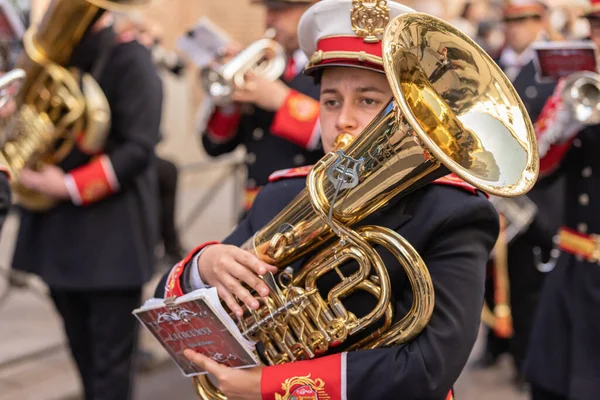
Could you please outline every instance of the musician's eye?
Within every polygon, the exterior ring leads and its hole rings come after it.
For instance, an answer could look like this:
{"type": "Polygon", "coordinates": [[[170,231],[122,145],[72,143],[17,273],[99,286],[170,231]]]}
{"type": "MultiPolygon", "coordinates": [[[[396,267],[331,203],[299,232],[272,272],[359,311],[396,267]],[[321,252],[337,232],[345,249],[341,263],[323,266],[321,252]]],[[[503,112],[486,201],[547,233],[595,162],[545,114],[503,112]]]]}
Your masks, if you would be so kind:
{"type": "Polygon", "coordinates": [[[368,106],[371,106],[380,104],[380,103],[377,99],[364,97],[366,98],[362,98],[361,101],[362,103],[368,106]]]}
{"type": "Polygon", "coordinates": [[[341,103],[338,100],[334,99],[322,99],[322,103],[326,109],[334,109],[340,106],[341,103]]]}

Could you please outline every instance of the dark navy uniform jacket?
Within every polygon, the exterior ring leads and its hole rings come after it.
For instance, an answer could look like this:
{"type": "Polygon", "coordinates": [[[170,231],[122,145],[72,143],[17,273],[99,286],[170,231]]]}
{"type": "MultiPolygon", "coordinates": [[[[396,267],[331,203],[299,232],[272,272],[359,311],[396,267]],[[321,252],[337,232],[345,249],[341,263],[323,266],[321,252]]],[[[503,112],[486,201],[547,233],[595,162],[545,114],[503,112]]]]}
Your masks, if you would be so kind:
{"type": "MultiPolygon", "coordinates": [[[[111,113],[111,124],[108,139],[103,152],[110,162],[119,188],[103,198],[90,199],[89,204],[76,205],[70,201],[64,201],[46,212],[33,212],[21,210],[21,222],[13,262],[14,268],[37,274],[53,289],[74,290],[137,289],[151,278],[154,266],[154,250],[158,234],[158,197],[154,148],[158,140],[162,106],[162,87],[148,50],[136,41],[114,44],[114,34],[110,28],[93,35],[87,35],[74,52],[71,64],[89,72],[95,63],[97,54],[110,48],[108,60],[98,81],[109,102],[111,113]]],[[[94,158],[75,148],[60,165],[66,173],[75,171],[96,162],[94,158]]]]}
{"type": "MultiPolygon", "coordinates": [[[[398,398],[443,400],[463,369],[477,337],[483,300],[485,271],[490,252],[497,238],[499,227],[497,212],[483,194],[451,186],[431,184],[400,200],[395,200],[383,209],[366,218],[360,225],[378,225],[390,228],[404,236],[421,255],[429,269],[435,290],[435,307],[429,324],[421,334],[410,343],[383,349],[352,351],[342,356],[342,383],[339,389],[349,400],[370,399],[388,400],[398,398]]],[[[305,186],[305,176],[277,181],[264,187],[246,218],[223,243],[241,245],[285,207],[305,186]]],[[[412,291],[406,275],[396,259],[376,246],[385,263],[391,278],[394,308],[398,319],[407,314],[412,302],[412,291]]],[[[340,356],[340,352],[349,342],[345,342],[334,354],[307,361],[286,364],[289,376],[306,375],[293,369],[301,366],[312,373],[311,379],[320,378],[330,383],[331,374],[339,374],[339,364],[334,368],[327,367],[329,361],[340,356]]],[[[362,315],[374,305],[373,297],[362,292],[344,300],[348,310],[358,315],[362,315]]],[[[275,386],[277,391],[281,383],[268,374],[281,366],[267,367],[263,371],[263,381],[275,386]]],[[[332,273],[322,283],[324,292],[339,281],[332,273]]],[[[166,275],[157,289],[156,297],[162,297],[167,279],[166,275]]],[[[300,260],[292,266],[296,269],[304,263],[300,260]]],[[[345,268],[356,268],[356,263],[349,263],[345,268]]],[[[185,270],[193,268],[189,263],[185,270]]],[[[181,282],[185,290],[186,282],[181,282]]]]}

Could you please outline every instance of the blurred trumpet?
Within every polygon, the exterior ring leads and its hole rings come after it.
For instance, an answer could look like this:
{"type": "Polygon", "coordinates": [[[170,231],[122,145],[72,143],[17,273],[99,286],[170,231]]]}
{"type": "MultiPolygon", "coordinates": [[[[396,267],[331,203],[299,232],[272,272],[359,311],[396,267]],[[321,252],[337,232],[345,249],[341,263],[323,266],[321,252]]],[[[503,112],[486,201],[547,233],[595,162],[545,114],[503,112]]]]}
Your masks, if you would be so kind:
{"type": "Polygon", "coordinates": [[[566,78],[564,86],[561,92],[561,98],[571,117],[576,121],[584,125],[595,125],[600,123],[600,74],[589,71],[582,71],[573,73],[566,78]]]}
{"type": "Polygon", "coordinates": [[[226,63],[215,67],[204,67],[200,73],[203,89],[216,105],[226,105],[232,103],[231,96],[235,87],[243,87],[245,83],[245,76],[249,72],[271,81],[278,79],[285,72],[286,62],[286,56],[283,47],[273,39],[275,32],[272,28],[265,31],[265,37],[254,42],[226,63]]]}

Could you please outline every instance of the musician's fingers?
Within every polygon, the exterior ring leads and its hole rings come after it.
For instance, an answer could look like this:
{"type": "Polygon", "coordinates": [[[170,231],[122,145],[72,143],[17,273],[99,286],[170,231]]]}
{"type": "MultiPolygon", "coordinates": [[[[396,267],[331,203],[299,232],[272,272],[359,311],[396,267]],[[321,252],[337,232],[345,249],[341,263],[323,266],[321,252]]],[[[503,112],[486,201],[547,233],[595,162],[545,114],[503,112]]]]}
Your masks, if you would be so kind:
{"type": "Polygon", "coordinates": [[[248,251],[243,250],[239,249],[242,251],[236,251],[234,255],[235,260],[248,268],[253,271],[258,275],[262,276],[268,271],[275,274],[278,270],[278,268],[262,261],[248,251]]]}
{"type": "Polygon", "coordinates": [[[250,293],[247,289],[243,287],[239,281],[234,277],[226,273],[221,279],[222,284],[236,297],[250,308],[255,309],[259,308],[259,303],[250,293]]]}
{"type": "Polygon", "coordinates": [[[265,283],[255,274],[249,269],[242,265],[237,268],[231,268],[230,273],[241,281],[244,282],[258,292],[263,297],[268,295],[269,290],[265,283]]]}
{"type": "Polygon", "coordinates": [[[203,370],[208,372],[215,376],[218,380],[224,373],[226,373],[229,368],[193,350],[189,349],[184,349],[184,355],[185,357],[203,370]]]}
{"type": "Polygon", "coordinates": [[[243,315],[243,311],[232,294],[225,286],[221,284],[217,284],[216,286],[218,293],[219,297],[223,300],[230,310],[236,314],[236,315],[241,317],[243,315]]]}

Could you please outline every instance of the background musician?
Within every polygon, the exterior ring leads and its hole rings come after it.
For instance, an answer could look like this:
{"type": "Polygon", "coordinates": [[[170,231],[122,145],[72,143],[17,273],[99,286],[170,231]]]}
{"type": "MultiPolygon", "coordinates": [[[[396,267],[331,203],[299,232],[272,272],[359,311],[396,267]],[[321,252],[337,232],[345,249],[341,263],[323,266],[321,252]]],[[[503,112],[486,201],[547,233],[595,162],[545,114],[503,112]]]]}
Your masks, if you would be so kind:
{"type": "Polygon", "coordinates": [[[21,209],[18,237],[12,264],[14,268],[39,275],[48,286],[53,302],[63,319],[65,332],[83,384],[86,399],[129,399],[132,394],[132,358],[136,344],[138,327],[130,311],[139,304],[143,285],[152,277],[154,262],[153,250],[157,239],[157,193],[154,148],[158,140],[162,101],[162,87],[148,50],[135,41],[123,42],[116,41],[110,13],[105,13],[88,31],[77,45],[70,60],[69,66],[90,73],[99,84],[109,103],[111,114],[109,137],[100,154],[88,154],[76,146],[60,165],[48,165],[40,171],[23,169],[20,180],[25,187],[56,199],[60,203],[44,213],[21,209]]]}
{"type": "MultiPolygon", "coordinates": [[[[498,233],[497,213],[481,192],[459,180],[442,179],[421,189],[401,200],[394,200],[386,207],[368,217],[370,224],[385,226],[403,235],[422,256],[430,271],[435,289],[435,307],[429,326],[413,342],[393,347],[331,354],[308,361],[239,370],[226,368],[194,352],[187,353],[191,360],[217,377],[224,392],[231,399],[271,399],[282,392],[282,385],[287,378],[309,375],[311,380],[322,379],[330,399],[392,399],[400,393],[407,398],[445,399],[466,362],[477,335],[483,292],[485,265],[498,233]]],[[[344,132],[356,137],[393,97],[381,63],[382,42],[368,43],[359,36],[351,22],[350,13],[360,2],[348,0],[323,0],[311,7],[303,16],[299,26],[300,45],[308,58],[321,49],[325,57],[308,64],[306,72],[321,83],[320,103],[321,140],[325,152],[333,151],[335,138],[344,132]],[[344,58],[327,58],[329,52],[347,54],[344,58]],[[364,53],[371,57],[364,61],[364,53]]],[[[257,302],[242,285],[242,281],[264,296],[268,288],[255,275],[277,270],[238,247],[269,221],[304,188],[309,168],[285,170],[273,175],[271,183],[261,190],[246,218],[222,244],[207,244],[194,251],[165,277],[158,288],[158,295],[179,295],[207,284],[217,288],[220,298],[238,315],[241,310],[234,300],[234,295],[250,307],[258,307],[257,302]]],[[[402,316],[411,306],[410,285],[398,262],[381,253],[392,280],[394,309],[402,316]]],[[[363,292],[349,302],[350,312],[363,316],[375,299],[363,292]]],[[[389,19],[411,10],[396,2],[378,2],[389,7],[389,19]]],[[[350,262],[341,269],[356,269],[356,262],[350,262]]],[[[335,284],[337,280],[331,277],[326,285],[335,284]]],[[[309,389],[317,394],[317,388],[308,384],[309,389]]],[[[296,269],[302,263],[293,263],[296,269]]]]}
{"type": "Polygon", "coordinates": [[[207,97],[201,109],[204,116],[210,114],[208,121],[201,123],[203,148],[211,156],[216,156],[230,152],[242,144],[246,149],[245,163],[248,171],[245,202],[247,210],[259,189],[268,182],[269,175],[275,170],[300,166],[314,163],[323,155],[319,141],[318,110],[318,97],[319,89],[309,77],[303,76],[301,72],[308,60],[299,48],[297,36],[297,28],[300,17],[305,10],[315,0],[265,0],[256,2],[264,5],[266,9],[265,27],[274,29],[276,33],[273,39],[283,46],[288,58],[288,63],[284,74],[280,80],[270,81],[258,75],[251,75],[247,77],[245,86],[236,90],[233,95],[234,105],[216,108],[213,113],[213,105],[207,97]]]}
{"type": "MultiPolygon", "coordinates": [[[[522,388],[524,384],[522,368],[527,349],[532,322],[543,280],[543,275],[536,267],[533,248],[537,247],[542,250],[542,259],[547,260],[553,245],[552,239],[561,221],[563,184],[562,179],[548,187],[534,187],[526,196],[537,205],[537,213],[530,225],[509,244],[507,251],[508,276],[510,284],[510,303],[513,327],[513,334],[511,339],[499,337],[493,329],[489,329],[485,353],[478,365],[485,367],[494,364],[501,353],[509,352],[514,360],[516,371],[516,384],[522,388]]],[[[531,0],[515,0],[508,3],[503,10],[506,43],[499,56],[498,64],[512,82],[533,121],[537,119],[546,101],[554,91],[555,83],[537,83],[532,44],[538,40],[545,40],[546,34],[544,19],[547,7],[539,1],[531,0]]],[[[486,298],[489,304],[494,304],[495,289],[503,290],[494,286],[498,283],[492,277],[486,289],[486,298]]]]}
{"type": "MultiPolygon", "coordinates": [[[[599,243],[596,236],[600,231],[600,214],[597,207],[600,196],[600,186],[598,181],[600,162],[597,155],[600,148],[600,127],[596,125],[585,127],[573,120],[572,115],[560,96],[560,92],[564,85],[564,80],[557,85],[555,92],[546,104],[536,125],[541,158],[540,169],[543,184],[563,176],[566,180],[565,201],[565,222],[559,233],[559,246],[562,251],[555,268],[548,274],[542,293],[532,332],[532,338],[526,364],[526,374],[532,385],[532,399],[537,400],[592,400],[600,397],[600,322],[597,317],[600,301],[598,288],[600,284],[599,243]]],[[[600,45],[600,1],[593,0],[586,15],[591,27],[591,38],[596,46],[600,45]]]]}

